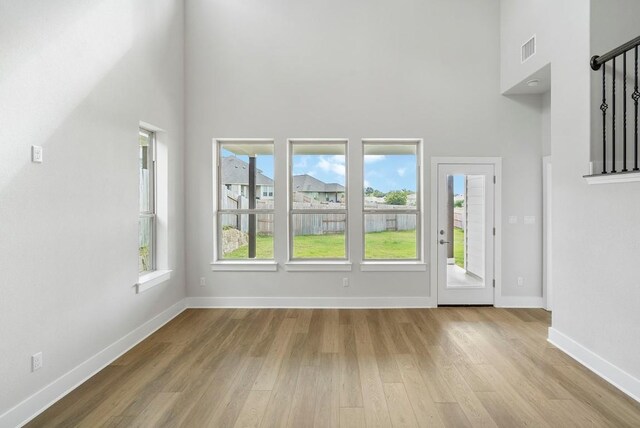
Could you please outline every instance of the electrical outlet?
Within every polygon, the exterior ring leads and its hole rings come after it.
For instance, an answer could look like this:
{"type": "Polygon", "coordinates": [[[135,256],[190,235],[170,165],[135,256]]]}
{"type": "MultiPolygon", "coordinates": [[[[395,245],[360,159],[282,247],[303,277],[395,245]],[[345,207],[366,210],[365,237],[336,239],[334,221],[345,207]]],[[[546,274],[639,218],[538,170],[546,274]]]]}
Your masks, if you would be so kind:
{"type": "Polygon", "coordinates": [[[518,277],[517,280],[517,284],[518,286],[522,286],[524,285],[524,281],[523,277],[518,277]]]}
{"type": "Polygon", "coordinates": [[[516,216],[509,216],[509,220],[508,218],[509,224],[517,224],[518,222],[518,217],[516,216]]]}
{"type": "Polygon", "coordinates": [[[343,287],[349,287],[349,279],[345,277],[342,282],[343,287]]]}
{"type": "Polygon", "coordinates": [[[32,162],[37,163],[42,163],[43,161],[43,149],[41,146],[37,146],[33,145],[32,148],[32,162]]]}
{"type": "Polygon", "coordinates": [[[524,219],[524,224],[535,224],[535,216],[525,216],[524,219]]]}
{"type": "Polygon", "coordinates": [[[42,368],[43,364],[43,356],[42,352],[39,352],[31,356],[32,369],[32,373],[42,368]]]}
{"type": "Polygon", "coordinates": [[[205,277],[201,277],[200,280],[200,286],[206,286],[206,279],[205,277]]]}

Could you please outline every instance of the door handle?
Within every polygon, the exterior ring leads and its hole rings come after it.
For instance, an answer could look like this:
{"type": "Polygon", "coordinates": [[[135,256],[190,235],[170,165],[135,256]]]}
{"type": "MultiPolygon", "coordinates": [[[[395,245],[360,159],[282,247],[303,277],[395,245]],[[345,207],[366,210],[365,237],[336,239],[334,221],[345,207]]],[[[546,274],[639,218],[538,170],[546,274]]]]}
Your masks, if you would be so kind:
{"type": "Polygon", "coordinates": [[[447,244],[451,243],[448,241],[444,241],[446,240],[442,239],[438,242],[442,245],[447,244]]]}

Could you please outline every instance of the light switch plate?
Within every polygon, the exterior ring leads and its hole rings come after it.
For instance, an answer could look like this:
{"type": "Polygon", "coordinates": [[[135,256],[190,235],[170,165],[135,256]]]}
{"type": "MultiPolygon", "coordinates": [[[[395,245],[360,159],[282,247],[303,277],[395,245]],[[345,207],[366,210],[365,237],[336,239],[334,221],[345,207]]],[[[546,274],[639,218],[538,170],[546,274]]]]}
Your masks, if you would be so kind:
{"type": "Polygon", "coordinates": [[[516,216],[509,216],[509,224],[517,224],[518,222],[518,217],[516,216]]]}
{"type": "Polygon", "coordinates": [[[525,216],[524,219],[524,224],[535,224],[535,216],[525,216]]]}
{"type": "Polygon", "coordinates": [[[37,146],[33,145],[32,148],[32,162],[37,163],[42,163],[43,161],[43,149],[41,146],[37,146]]]}

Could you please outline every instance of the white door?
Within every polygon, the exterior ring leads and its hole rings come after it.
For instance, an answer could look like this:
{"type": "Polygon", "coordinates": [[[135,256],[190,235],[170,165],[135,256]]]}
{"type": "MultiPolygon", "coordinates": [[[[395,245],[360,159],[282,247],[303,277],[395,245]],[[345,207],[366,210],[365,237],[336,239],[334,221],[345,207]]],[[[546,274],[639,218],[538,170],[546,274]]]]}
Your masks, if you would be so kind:
{"type": "Polygon", "coordinates": [[[487,164],[438,164],[438,212],[437,229],[434,236],[437,240],[438,300],[438,305],[457,304],[494,304],[494,166],[487,164]]]}

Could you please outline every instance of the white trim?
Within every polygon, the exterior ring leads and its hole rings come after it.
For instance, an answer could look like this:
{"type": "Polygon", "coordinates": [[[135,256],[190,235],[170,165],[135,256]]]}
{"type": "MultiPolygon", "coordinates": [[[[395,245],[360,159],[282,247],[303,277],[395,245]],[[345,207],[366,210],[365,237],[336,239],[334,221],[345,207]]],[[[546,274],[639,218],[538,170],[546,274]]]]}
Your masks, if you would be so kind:
{"type": "Polygon", "coordinates": [[[284,264],[287,271],[352,271],[352,263],[347,261],[344,262],[340,261],[326,261],[328,262],[320,261],[291,261],[284,264]]]}
{"type": "Polygon", "coordinates": [[[211,271],[269,271],[274,272],[278,270],[278,263],[275,261],[237,261],[211,262],[211,271]]]}
{"type": "Polygon", "coordinates": [[[640,380],[611,363],[563,333],[554,328],[550,327],[548,331],[548,341],[596,374],[623,392],[636,401],[640,402],[640,380]]]}
{"type": "Polygon", "coordinates": [[[0,417],[0,426],[5,427],[23,426],[42,412],[101,370],[177,316],[186,309],[186,303],[183,299],[132,331],[49,384],[4,413],[0,417]]]}
{"type": "Polygon", "coordinates": [[[496,179],[494,190],[494,225],[495,229],[494,248],[494,278],[495,282],[494,299],[494,306],[507,307],[509,303],[503,303],[501,294],[502,278],[502,157],[431,157],[431,205],[430,209],[431,221],[431,227],[429,235],[431,240],[430,251],[430,264],[432,267],[430,274],[430,295],[436,303],[438,287],[437,278],[438,273],[437,265],[438,245],[436,231],[438,227],[437,223],[438,219],[437,211],[438,207],[438,164],[490,164],[494,166],[494,172],[496,179]]]}
{"type": "Polygon", "coordinates": [[[543,288],[542,293],[544,306],[546,310],[551,311],[553,306],[552,255],[552,204],[553,200],[552,195],[552,183],[553,177],[552,156],[546,156],[542,158],[543,174],[543,219],[542,223],[543,231],[543,288]]]}
{"type": "Polygon", "coordinates": [[[619,173],[614,173],[598,175],[592,175],[584,176],[584,178],[589,185],[604,184],[612,184],[619,183],[636,182],[640,181],[640,172],[617,172],[619,173]]]}
{"type": "Polygon", "coordinates": [[[386,261],[372,261],[368,262],[361,262],[360,266],[360,270],[364,272],[368,271],[373,272],[401,272],[405,271],[409,272],[422,271],[427,271],[427,264],[420,262],[408,262],[404,261],[400,262],[386,261]]]}
{"type": "Polygon", "coordinates": [[[544,308],[543,298],[534,296],[500,296],[500,299],[496,294],[496,301],[494,305],[495,307],[506,308],[544,308]]]}
{"type": "Polygon", "coordinates": [[[435,308],[431,298],[423,296],[413,296],[399,297],[393,296],[391,297],[190,297],[186,298],[188,308],[195,308],[304,308],[365,309],[404,308],[435,308]]]}
{"type": "Polygon", "coordinates": [[[143,121],[139,121],[139,127],[141,127],[149,131],[156,132],[161,132],[165,133],[167,132],[163,129],[147,122],[143,121]]]}
{"type": "Polygon", "coordinates": [[[150,289],[167,281],[171,278],[171,274],[172,270],[156,270],[143,275],[139,277],[139,281],[136,285],[136,290],[137,294],[139,294],[150,289]]]}

